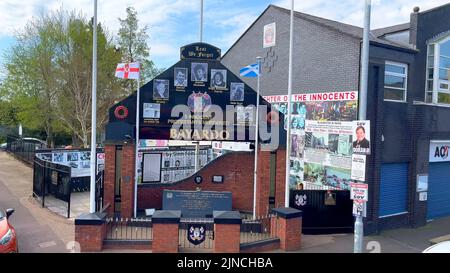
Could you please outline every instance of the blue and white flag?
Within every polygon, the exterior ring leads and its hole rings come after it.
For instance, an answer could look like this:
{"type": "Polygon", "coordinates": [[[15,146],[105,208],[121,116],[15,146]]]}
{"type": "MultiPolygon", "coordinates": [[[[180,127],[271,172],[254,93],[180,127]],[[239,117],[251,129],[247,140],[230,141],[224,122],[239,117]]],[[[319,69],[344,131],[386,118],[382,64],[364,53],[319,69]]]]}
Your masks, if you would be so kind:
{"type": "Polygon", "coordinates": [[[256,64],[252,64],[240,69],[240,76],[247,77],[258,77],[260,73],[259,66],[257,62],[256,64]]]}

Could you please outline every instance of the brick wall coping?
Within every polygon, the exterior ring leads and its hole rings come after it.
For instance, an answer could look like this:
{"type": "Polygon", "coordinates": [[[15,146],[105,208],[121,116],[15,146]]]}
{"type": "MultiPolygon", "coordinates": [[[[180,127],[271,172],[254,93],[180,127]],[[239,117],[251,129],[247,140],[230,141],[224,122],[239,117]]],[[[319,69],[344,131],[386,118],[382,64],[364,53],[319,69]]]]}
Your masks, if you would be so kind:
{"type": "Polygon", "coordinates": [[[155,224],[180,224],[181,212],[180,210],[158,210],[156,211],[155,211],[152,217],[152,223],[155,224]]]}
{"type": "Polygon", "coordinates": [[[257,247],[261,247],[267,245],[280,242],[280,239],[278,238],[269,238],[271,239],[267,239],[259,241],[254,242],[242,243],[240,245],[240,250],[244,250],[253,248],[257,247]]]}
{"type": "Polygon", "coordinates": [[[217,224],[241,224],[242,222],[242,220],[239,212],[237,211],[213,211],[214,223],[217,224]]]}
{"type": "Polygon", "coordinates": [[[105,223],[106,218],[107,214],[105,213],[97,212],[95,213],[89,213],[83,214],[79,216],[75,219],[75,225],[101,225],[105,223]]]}
{"type": "Polygon", "coordinates": [[[283,208],[278,208],[272,209],[273,212],[277,214],[277,216],[278,216],[285,219],[289,219],[302,217],[302,211],[293,208],[285,207],[283,208]]]}

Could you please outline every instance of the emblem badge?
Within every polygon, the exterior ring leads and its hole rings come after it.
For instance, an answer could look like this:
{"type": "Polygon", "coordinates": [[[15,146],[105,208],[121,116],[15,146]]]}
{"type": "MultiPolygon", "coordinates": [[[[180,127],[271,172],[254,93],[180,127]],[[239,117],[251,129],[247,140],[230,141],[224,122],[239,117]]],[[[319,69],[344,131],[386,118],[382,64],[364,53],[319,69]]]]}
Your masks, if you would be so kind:
{"type": "Polygon", "coordinates": [[[188,225],[188,232],[187,236],[189,241],[190,242],[195,245],[198,245],[204,242],[206,237],[205,235],[206,229],[203,225],[195,224],[190,224],[192,225],[188,225]]]}
{"type": "Polygon", "coordinates": [[[301,206],[305,206],[307,203],[307,196],[306,194],[302,195],[296,194],[295,197],[295,204],[300,207],[301,206]]]}

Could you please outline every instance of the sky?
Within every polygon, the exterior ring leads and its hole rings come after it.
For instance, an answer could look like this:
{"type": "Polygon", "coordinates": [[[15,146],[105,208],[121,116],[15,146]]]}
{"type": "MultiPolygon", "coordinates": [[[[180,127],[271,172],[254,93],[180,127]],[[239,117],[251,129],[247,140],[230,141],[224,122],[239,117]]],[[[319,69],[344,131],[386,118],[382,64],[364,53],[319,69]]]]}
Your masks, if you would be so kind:
{"type": "MultiPolygon", "coordinates": [[[[158,68],[168,68],[179,60],[179,48],[184,45],[199,41],[200,0],[98,0],[98,21],[107,28],[110,33],[116,35],[119,28],[118,18],[126,17],[126,6],[133,6],[137,11],[140,26],[148,25],[149,31],[150,57],[158,68]]],[[[264,10],[270,4],[290,8],[290,0],[204,0],[204,41],[220,48],[224,54],[264,10]]],[[[4,52],[9,50],[15,42],[14,36],[23,28],[29,20],[56,9],[75,10],[80,11],[88,17],[93,16],[93,0],[0,0],[0,11],[2,15],[0,22],[0,65],[1,67],[4,52]]],[[[363,26],[364,6],[364,0],[295,0],[295,10],[322,17],[358,26],[363,26]]],[[[372,9],[371,28],[378,28],[408,22],[410,14],[415,6],[419,6],[422,11],[450,2],[449,0],[372,0],[372,9]]]]}

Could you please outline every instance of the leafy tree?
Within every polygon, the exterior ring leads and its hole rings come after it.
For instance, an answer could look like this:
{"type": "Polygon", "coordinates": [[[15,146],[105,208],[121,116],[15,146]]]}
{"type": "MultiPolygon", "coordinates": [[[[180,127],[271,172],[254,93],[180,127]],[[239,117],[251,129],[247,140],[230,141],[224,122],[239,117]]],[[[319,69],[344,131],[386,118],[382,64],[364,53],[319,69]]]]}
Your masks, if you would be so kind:
{"type": "MultiPolygon", "coordinates": [[[[148,31],[148,27],[145,26],[139,30],[137,14],[136,10],[132,7],[127,7],[126,11],[127,15],[125,19],[118,18],[121,26],[118,32],[118,45],[122,54],[122,62],[140,62],[141,66],[141,79],[142,83],[146,83],[163,71],[163,69],[157,69],[154,64],[149,58],[150,54],[150,48],[147,43],[149,39],[148,31]]],[[[136,81],[125,81],[123,84],[128,94],[136,90],[136,81]]]]}

